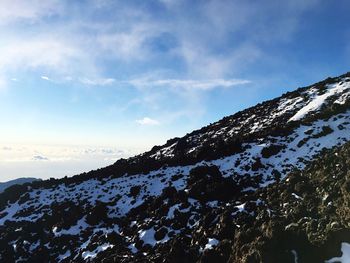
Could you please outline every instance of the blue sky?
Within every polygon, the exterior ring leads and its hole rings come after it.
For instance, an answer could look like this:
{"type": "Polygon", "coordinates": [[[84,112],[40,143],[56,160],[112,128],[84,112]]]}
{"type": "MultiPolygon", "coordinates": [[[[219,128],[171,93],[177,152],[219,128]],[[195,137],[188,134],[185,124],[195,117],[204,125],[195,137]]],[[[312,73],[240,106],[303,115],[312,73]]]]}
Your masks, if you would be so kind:
{"type": "Polygon", "coordinates": [[[0,150],[0,180],[22,176],[49,177],[48,172],[57,177],[76,173],[108,164],[117,159],[150,149],[154,144],[161,144],[171,137],[180,136],[261,101],[273,98],[298,87],[307,85],[327,77],[341,74],[350,70],[350,51],[349,2],[344,0],[337,1],[305,0],[276,1],[174,0],[126,1],[98,0],[2,0],[0,4],[0,121],[1,125],[0,150]]]}

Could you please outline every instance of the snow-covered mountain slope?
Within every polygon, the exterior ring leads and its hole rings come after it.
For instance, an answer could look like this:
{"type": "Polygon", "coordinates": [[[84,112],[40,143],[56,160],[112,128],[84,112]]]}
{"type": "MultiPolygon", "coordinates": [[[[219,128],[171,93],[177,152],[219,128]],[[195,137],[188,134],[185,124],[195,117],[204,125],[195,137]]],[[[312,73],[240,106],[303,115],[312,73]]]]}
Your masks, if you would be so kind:
{"type": "MultiPolygon", "coordinates": [[[[250,220],[269,219],[281,215],[281,210],[272,209],[279,197],[267,204],[266,196],[257,197],[257,193],[286,182],[288,174],[296,169],[303,170],[305,166],[326,150],[344,145],[350,138],[350,73],[336,78],[330,78],[309,87],[299,89],[235,114],[180,138],[171,139],[163,146],[156,146],[150,151],[126,160],[120,160],[108,167],[70,178],[33,183],[29,186],[17,186],[7,189],[0,197],[0,254],[3,261],[27,262],[41,260],[56,262],[104,261],[109,262],[179,262],[179,257],[184,262],[212,262],[211,254],[219,253],[223,263],[231,258],[232,262],[260,262],[248,260],[250,251],[240,254],[233,251],[231,243],[236,237],[241,249],[248,245],[235,235],[239,229],[248,228],[250,220]]],[[[301,197],[295,193],[290,197],[297,200],[301,197]]]]}

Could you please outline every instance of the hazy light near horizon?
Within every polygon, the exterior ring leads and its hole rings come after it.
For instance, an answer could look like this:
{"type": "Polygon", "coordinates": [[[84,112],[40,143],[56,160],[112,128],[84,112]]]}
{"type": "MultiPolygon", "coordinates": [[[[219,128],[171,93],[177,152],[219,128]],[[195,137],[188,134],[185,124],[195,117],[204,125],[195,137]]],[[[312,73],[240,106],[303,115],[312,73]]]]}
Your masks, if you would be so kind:
{"type": "Polygon", "coordinates": [[[5,145],[0,145],[0,170],[2,174],[0,182],[6,181],[20,177],[32,177],[46,179],[53,177],[57,178],[74,175],[94,169],[100,168],[112,164],[120,158],[127,158],[143,151],[145,149],[121,149],[104,147],[86,146],[61,146],[53,145],[49,146],[45,145],[13,145],[7,144],[5,145]]]}

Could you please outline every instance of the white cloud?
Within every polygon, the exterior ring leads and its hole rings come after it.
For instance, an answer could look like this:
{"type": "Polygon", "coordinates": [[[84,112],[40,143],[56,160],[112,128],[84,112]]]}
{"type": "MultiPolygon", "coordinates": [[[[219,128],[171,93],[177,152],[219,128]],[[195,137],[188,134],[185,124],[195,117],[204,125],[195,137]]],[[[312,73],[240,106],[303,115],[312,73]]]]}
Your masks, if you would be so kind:
{"type": "Polygon", "coordinates": [[[49,77],[45,76],[41,76],[41,78],[42,80],[51,81],[51,79],[49,77]]]}
{"type": "Polygon", "coordinates": [[[48,161],[49,159],[47,157],[39,155],[34,155],[36,156],[33,156],[32,160],[35,161],[48,161]]]}
{"type": "Polygon", "coordinates": [[[142,44],[143,39],[141,35],[136,34],[132,33],[118,33],[116,34],[110,34],[99,37],[98,42],[102,48],[116,56],[124,60],[140,59],[145,56],[140,51],[142,44]]]}
{"type": "Polygon", "coordinates": [[[12,149],[12,148],[7,146],[3,146],[2,149],[6,151],[11,151],[12,149]]]}
{"type": "Polygon", "coordinates": [[[145,46],[145,41],[153,36],[155,36],[160,33],[163,29],[158,25],[154,25],[153,22],[144,21],[142,18],[137,17],[136,20],[140,22],[130,21],[130,26],[124,29],[119,29],[111,32],[100,34],[96,37],[96,42],[103,51],[108,53],[109,56],[113,56],[118,59],[125,60],[123,61],[143,60],[150,56],[152,52],[145,46]]]}
{"type": "MultiPolygon", "coordinates": [[[[50,34],[45,34],[30,38],[30,37],[25,40],[16,37],[7,39],[0,47],[0,53],[1,57],[0,64],[0,88],[5,88],[9,86],[8,80],[16,81],[18,80],[7,76],[19,75],[27,71],[37,74],[41,72],[49,72],[55,80],[63,82],[69,81],[75,79],[79,79],[74,77],[67,78],[67,76],[76,76],[87,75],[95,77],[99,83],[94,83],[90,79],[90,85],[105,85],[111,83],[112,79],[103,79],[99,77],[99,72],[92,57],[86,55],[85,50],[77,46],[79,43],[69,40],[64,37],[55,37],[50,34]]],[[[39,76],[42,80],[49,81],[53,81],[52,78],[45,75],[39,76]]]]}
{"type": "Polygon", "coordinates": [[[59,39],[52,39],[48,36],[41,36],[41,38],[33,39],[26,39],[26,41],[19,39],[12,39],[7,41],[7,44],[1,46],[0,49],[1,58],[0,63],[0,69],[8,70],[21,68],[30,69],[34,69],[43,66],[60,71],[64,71],[65,66],[70,65],[68,64],[81,56],[81,52],[71,44],[59,39]]]}
{"type": "MultiPolygon", "coordinates": [[[[151,116],[167,107],[164,99],[174,95],[182,100],[175,105],[183,110],[205,112],[206,106],[203,102],[204,92],[219,88],[233,88],[250,82],[248,80],[232,78],[239,75],[249,66],[260,60],[265,59],[273,49],[269,48],[268,43],[276,44],[291,39],[298,28],[300,15],[306,10],[310,9],[318,1],[288,1],[278,4],[274,1],[248,3],[236,0],[208,1],[199,4],[189,1],[158,0],[167,7],[163,16],[155,16],[146,5],[136,9],[134,3],[108,0],[87,1],[82,4],[64,0],[3,0],[0,6],[0,24],[10,22],[19,22],[12,28],[0,32],[0,37],[3,41],[0,47],[0,89],[6,87],[9,76],[18,76],[22,80],[21,70],[37,70],[36,74],[44,72],[55,80],[75,81],[88,86],[131,85],[140,88],[136,101],[132,105],[137,103],[152,111],[143,113],[151,116]],[[146,70],[152,73],[160,68],[167,72],[161,76],[130,79],[125,81],[118,81],[120,77],[127,80],[131,76],[137,76],[146,70]],[[29,21],[35,25],[32,30],[18,30],[24,21],[29,21]],[[162,52],[162,34],[174,40],[167,49],[167,42],[162,52]],[[51,15],[59,15],[54,24],[44,19],[51,15]],[[101,18],[99,14],[104,13],[108,8],[108,16],[101,18]]],[[[137,120],[145,125],[147,120],[137,120]]],[[[160,118],[164,124],[167,118],[160,118]]]]}
{"type": "Polygon", "coordinates": [[[5,24],[19,20],[27,20],[34,21],[39,19],[43,17],[48,17],[55,14],[61,12],[62,6],[62,1],[56,0],[44,0],[46,1],[38,0],[1,0],[0,9],[0,24],[5,24]]]}
{"type": "Polygon", "coordinates": [[[238,74],[245,71],[246,67],[252,65],[260,59],[266,59],[270,56],[274,56],[275,49],[268,46],[290,41],[294,39],[295,34],[300,27],[301,18],[304,12],[309,10],[317,4],[318,0],[302,1],[284,1],[278,2],[271,0],[257,2],[232,0],[214,1],[206,1],[192,9],[192,13],[187,11],[191,5],[189,1],[187,6],[182,6],[182,12],[174,11],[174,15],[181,25],[171,25],[171,32],[175,34],[180,44],[175,51],[178,56],[183,59],[187,68],[187,73],[192,76],[210,78],[221,78],[233,74],[238,74]]]}
{"type": "MultiPolygon", "coordinates": [[[[36,22],[33,32],[26,32],[16,39],[9,39],[7,33],[0,34],[1,39],[6,39],[0,47],[0,69],[4,75],[10,70],[44,67],[53,70],[52,73],[67,74],[73,75],[74,79],[79,80],[79,76],[93,76],[83,80],[88,85],[106,85],[111,84],[110,80],[103,80],[104,73],[99,64],[105,60],[123,66],[129,66],[134,62],[156,67],[164,59],[170,58],[185,65],[183,76],[205,79],[225,79],[233,74],[239,74],[245,66],[255,62],[269,51],[262,48],[261,42],[274,42],[289,39],[296,31],[300,14],[314,6],[318,0],[302,1],[287,1],[280,5],[272,1],[261,3],[247,3],[240,1],[208,1],[199,5],[184,1],[158,0],[170,8],[166,12],[167,19],[152,16],[148,9],[141,8],[136,10],[132,4],[107,0],[89,1],[80,7],[89,12],[77,12],[69,8],[70,1],[58,0],[2,0],[0,7],[0,24],[25,19],[36,22]],[[176,40],[174,46],[160,57],[157,48],[147,42],[166,32],[176,40]],[[105,19],[96,18],[93,11],[103,9],[115,9],[115,15],[105,19]],[[58,23],[51,24],[41,19],[52,15],[59,15],[62,20],[58,23]],[[242,40],[234,35],[238,31],[243,31],[250,36],[242,40]],[[279,6],[282,12],[274,12],[279,6]],[[277,26],[271,27],[271,23],[277,26]]],[[[2,80],[1,86],[5,86],[6,82],[2,80]]],[[[16,32],[16,27],[8,32],[16,32]]]]}
{"type": "Polygon", "coordinates": [[[159,125],[160,123],[160,122],[154,119],[152,119],[148,117],[145,117],[143,118],[135,121],[139,124],[142,125],[159,125]]]}
{"type": "Polygon", "coordinates": [[[56,162],[71,161],[78,161],[96,159],[112,158],[115,159],[121,158],[126,156],[130,156],[141,150],[137,149],[120,149],[112,147],[83,146],[61,146],[57,145],[53,146],[49,145],[30,145],[20,146],[16,145],[12,146],[0,146],[0,151],[7,152],[0,157],[0,162],[21,162],[44,161],[56,162]]]}
{"type": "MultiPolygon", "coordinates": [[[[207,92],[217,89],[231,89],[241,85],[245,85],[250,83],[250,80],[238,79],[187,79],[165,78],[161,78],[162,73],[150,73],[150,74],[127,81],[124,82],[127,84],[136,87],[141,94],[138,98],[133,100],[122,109],[123,112],[133,109],[136,106],[146,110],[146,114],[159,116],[157,122],[166,125],[172,123],[178,119],[185,118],[190,120],[199,119],[207,111],[206,103],[202,103],[210,94],[207,92]],[[170,105],[176,105],[175,108],[170,105]]],[[[137,123],[144,125],[157,124],[148,118],[137,120],[137,123]]]]}
{"type": "Polygon", "coordinates": [[[112,84],[116,81],[114,78],[105,78],[95,79],[81,78],[80,81],[82,84],[94,86],[104,86],[112,84]]]}
{"type": "Polygon", "coordinates": [[[4,181],[20,177],[33,177],[45,179],[51,177],[62,177],[66,175],[73,175],[89,171],[98,167],[103,167],[111,164],[118,159],[122,158],[126,158],[144,151],[146,149],[132,148],[125,148],[121,149],[114,146],[88,146],[90,145],[80,146],[52,145],[4,145],[0,144],[0,170],[2,175],[1,180],[4,181]]]}
{"type": "Polygon", "coordinates": [[[231,88],[238,85],[242,85],[250,83],[250,80],[236,79],[210,79],[204,80],[182,79],[155,79],[142,78],[138,79],[134,79],[127,82],[127,83],[137,87],[162,87],[177,88],[189,90],[211,90],[215,88],[231,88]]]}
{"type": "Polygon", "coordinates": [[[245,70],[249,66],[264,56],[264,52],[256,45],[245,43],[230,50],[224,55],[216,54],[212,54],[208,48],[204,47],[201,48],[194,44],[189,43],[185,43],[175,51],[183,58],[186,63],[188,74],[200,77],[204,76],[207,78],[222,78],[228,75],[239,74],[245,70]]]}

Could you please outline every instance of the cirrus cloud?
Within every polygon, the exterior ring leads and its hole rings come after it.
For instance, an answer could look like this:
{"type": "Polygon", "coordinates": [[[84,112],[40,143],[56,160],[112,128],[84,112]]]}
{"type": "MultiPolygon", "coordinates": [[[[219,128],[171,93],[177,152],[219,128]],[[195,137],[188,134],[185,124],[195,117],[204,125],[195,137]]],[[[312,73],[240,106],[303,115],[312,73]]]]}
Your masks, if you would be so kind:
{"type": "MultiPolygon", "coordinates": [[[[88,85],[108,85],[110,81],[105,82],[101,76],[109,75],[109,68],[105,67],[106,61],[113,66],[125,68],[129,76],[142,73],[146,67],[152,71],[164,66],[172,73],[181,72],[182,78],[196,79],[187,83],[183,80],[175,81],[167,78],[157,83],[150,83],[157,86],[164,84],[177,87],[185,85],[202,90],[211,89],[217,80],[223,79],[230,82],[233,74],[237,75],[247,66],[251,65],[270,53],[265,44],[287,41],[294,35],[299,25],[299,17],[317,4],[318,0],[300,1],[286,1],[278,6],[274,1],[270,0],[263,3],[249,3],[238,1],[206,1],[199,5],[184,1],[159,0],[159,4],[167,6],[164,16],[155,16],[147,5],[136,8],[134,2],[105,1],[86,1],[83,5],[65,0],[49,0],[45,1],[35,0],[3,0],[0,6],[0,20],[13,26],[13,32],[17,32],[22,36],[11,39],[11,33],[0,34],[1,39],[7,39],[0,47],[1,60],[0,69],[2,71],[1,86],[5,86],[6,73],[12,70],[35,68],[41,67],[59,74],[63,71],[88,85]],[[32,31],[28,31],[18,20],[26,20],[35,25],[32,31]],[[197,83],[198,79],[208,79],[207,84],[197,83]],[[241,38],[242,32],[246,32],[250,36],[241,38]],[[77,12],[78,8],[83,8],[85,12],[77,12]],[[46,19],[55,14],[55,19],[46,19]],[[132,71],[141,67],[139,72],[132,71]],[[278,8],[280,12],[272,12],[278,8]],[[171,44],[166,42],[170,39],[171,44]]],[[[112,74],[111,79],[118,77],[112,74]]]]}
{"type": "Polygon", "coordinates": [[[126,82],[136,87],[162,87],[177,88],[195,90],[210,90],[216,88],[231,88],[238,85],[242,85],[250,83],[250,80],[236,79],[209,79],[205,80],[183,79],[153,79],[142,78],[138,79],[133,79],[126,82]]]}
{"type": "Polygon", "coordinates": [[[81,78],[80,81],[83,84],[93,86],[102,86],[109,85],[115,82],[116,80],[113,78],[103,78],[93,79],[85,78],[81,78]]]}
{"type": "Polygon", "coordinates": [[[57,14],[61,12],[63,7],[62,1],[56,0],[47,0],[43,1],[39,0],[2,0],[0,6],[0,24],[6,24],[20,20],[36,21],[44,17],[49,17],[53,15],[57,14]]]}

